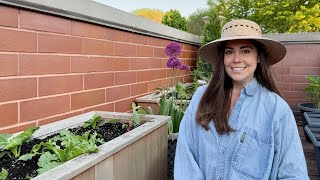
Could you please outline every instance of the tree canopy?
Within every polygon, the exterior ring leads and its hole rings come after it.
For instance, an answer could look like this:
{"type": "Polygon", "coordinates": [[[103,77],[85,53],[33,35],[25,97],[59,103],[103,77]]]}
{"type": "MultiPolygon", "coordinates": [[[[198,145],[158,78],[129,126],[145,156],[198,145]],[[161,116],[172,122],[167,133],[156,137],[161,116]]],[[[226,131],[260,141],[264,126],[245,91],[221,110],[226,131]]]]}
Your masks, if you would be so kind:
{"type": "Polygon", "coordinates": [[[166,13],[161,22],[162,24],[178,29],[185,31],[187,30],[187,22],[185,18],[181,16],[180,12],[177,10],[173,10],[171,9],[170,11],[166,13]]]}
{"type": "Polygon", "coordinates": [[[162,20],[165,14],[166,13],[162,11],[157,9],[141,8],[143,9],[137,9],[131,12],[133,13],[133,14],[144,17],[145,18],[156,22],[161,23],[162,20]]]}
{"type": "Polygon", "coordinates": [[[208,16],[209,12],[208,9],[200,9],[190,15],[187,20],[187,31],[190,33],[201,36],[204,30],[205,23],[203,19],[203,17],[208,16]]]}
{"type": "Polygon", "coordinates": [[[209,0],[208,3],[217,14],[221,16],[224,16],[227,20],[243,18],[252,20],[258,23],[262,28],[265,33],[284,33],[307,32],[320,32],[320,4],[318,0],[219,0],[215,2],[213,0],[209,0]]]}

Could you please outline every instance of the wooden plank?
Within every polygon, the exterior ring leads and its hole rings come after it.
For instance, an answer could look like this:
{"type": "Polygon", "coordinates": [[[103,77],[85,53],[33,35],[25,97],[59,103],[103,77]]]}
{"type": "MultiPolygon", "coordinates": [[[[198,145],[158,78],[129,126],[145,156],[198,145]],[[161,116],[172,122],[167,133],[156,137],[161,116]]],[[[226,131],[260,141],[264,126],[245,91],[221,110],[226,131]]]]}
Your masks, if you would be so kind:
{"type": "Polygon", "coordinates": [[[159,162],[159,158],[160,158],[158,153],[159,151],[159,129],[158,129],[147,135],[147,155],[146,153],[147,159],[147,163],[148,171],[147,169],[146,179],[159,180],[160,180],[159,171],[158,172],[159,162]]]}
{"type": "Polygon", "coordinates": [[[132,146],[133,146],[132,159],[133,157],[133,165],[134,163],[133,169],[132,180],[147,180],[146,177],[146,173],[148,169],[147,164],[147,156],[146,158],[147,150],[147,141],[146,137],[144,137],[135,142],[132,146]]]}
{"type": "Polygon", "coordinates": [[[109,157],[103,161],[99,163],[95,166],[96,173],[96,177],[95,180],[113,180],[114,178],[113,170],[114,160],[113,161],[114,156],[110,156],[112,157],[109,157]]]}
{"type": "Polygon", "coordinates": [[[166,124],[161,127],[160,126],[159,133],[159,166],[158,168],[160,177],[158,177],[162,180],[167,179],[167,163],[168,139],[168,131],[167,124],[166,124]]]}
{"type": "Polygon", "coordinates": [[[120,151],[114,155],[114,165],[113,170],[114,176],[114,180],[127,180],[132,179],[133,169],[132,163],[133,159],[132,153],[133,147],[134,146],[130,145],[120,151]]]}
{"type": "Polygon", "coordinates": [[[319,180],[320,178],[319,173],[317,168],[317,164],[315,158],[314,148],[312,143],[306,141],[306,140],[303,134],[303,130],[302,126],[298,126],[299,133],[302,143],[306,160],[308,171],[308,173],[310,180],[319,180]]]}
{"type": "Polygon", "coordinates": [[[73,180],[94,180],[95,176],[95,167],[92,167],[90,168],[78,175],[75,177],[71,179],[73,180]]]}

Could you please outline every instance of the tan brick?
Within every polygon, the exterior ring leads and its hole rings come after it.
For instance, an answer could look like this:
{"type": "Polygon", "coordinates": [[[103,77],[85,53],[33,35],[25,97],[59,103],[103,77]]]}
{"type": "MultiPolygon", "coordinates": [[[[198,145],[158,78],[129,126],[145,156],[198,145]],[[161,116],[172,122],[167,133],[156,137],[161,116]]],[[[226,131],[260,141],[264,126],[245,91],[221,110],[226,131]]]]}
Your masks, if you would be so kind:
{"type": "Polygon", "coordinates": [[[131,34],[131,43],[136,44],[142,44],[147,45],[149,42],[149,37],[144,35],[138,34],[131,34]]]}
{"type": "Polygon", "coordinates": [[[94,91],[84,92],[73,94],[71,96],[71,109],[74,110],[87,107],[93,106],[101,104],[105,102],[105,90],[96,90],[94,91]]]}
{"type": "Polygon", "coordinates": [[[39,45],[38,51],[41,52],[61,53],[74,53],[78,54],[82,53],[82,40],[79,38],[75,37],[58,35],[44,34],[39,34],[38,37],[38,47],[39,45]]]}
{"type": "Polygon", "coordinates": [[[124,99],[126,100],[119,101],[115,103],[115,112],[127,112],[132,110],[131,103],[135,100],[132,98],[128,98],[130,99],[124,99]]]}
{"type": "Polygon", "coordinates": [[[46,98],[28,100],[20,103],[20,121],[24,122],[25,121],[38,120],[36,119],[44,118],[55,115],[65,113],[69,111],[70,111],[70,95],[64,95],[62,96],[58,96],[46,98]]]}
{"type": "Polygon", "coordinates": [[[70,20],[66,18],[62,18],[50,15],[43,14],[29,11],[21,10],[20,11],[20,19],[19,24],[20,22],[20,28],[27,29],[39,30],[42,31],[59,33],[66,34],[71,34],[71,20],[70,20]]]}
{"type": "Polygon", "coordinates": [[[296,76],[284,75],[280,75],[280,82],[289,83],[306,83],[306,81],[305,76],[296,76]]]}
{"type": "Polygon", "coordinates": [[[114,112],[114,103],[108,103],[110,104],[106,104],[98,106],[91,108],[85,109],[84,112],[99,111],[100,111],[114,112]]]}
{"type": "Polygon", "coordinates": [[[83,76],[81,75],[70,75],[68,76],[60,76],[40,77],[39,80],[39,96],[44,96],[58,94],[72,92],[83,90],[83,76]]]}
{"type": "Polygon", "coordinates": [[[138,71],[137,74],[137,82],[149,81],[154,79],[153,74],[153,72],[149,70],[145,71],[138,71]]]}
{"type": "Polygon", "coordinates": [[[54,74],[69,73],[70,71],[70,57],[65,56],[51,55],[40,55],[26,54],[23,54],[19,55],[19,75],[35,75],[54,74]]]}
{"type": "Polygon", "coordinates": [[[125,85],[127,86],[121,86],[109,88],[106,89],[106,102],[111,102],[130,97],[130,85],[125,85]]]}
{"type": "Polygon", "coordinates": [[[150,37],[149,38],[149,45],[153,46],[162,47],[162,40],[160,38],[150,37]]]}
{"type": "Polygon", "coordinates": [[[304,91],[305,87],[307,87],[308,84],[306,83],[296,83],[294,84],[290,84],[289,87],[290,91],[304,91]]]}
{"type": "Polygon", "coordinates": [[[135,45],[120,43],[115,43],[115,55],[117,56],[132,57],[136,57],[137,55],[137,46],[135,45]]]}
{"type": "Polygon", "coordinates": [[[106,35],[106,30],[104,27],[97,25],[86,23],[73,20],[71,24],[72,30],[72,35],[87,37],[89,37],[101,39],[105,39],[106,35]]]}
{"type": "Polygon", "coordinates": [[[143,83],[135,84],[131,85],[131,96],[135,96],[147,93],[148,91],[148,82],[143,83]]]}
{"type": "Polygon", "coordinates": [[[137,56],[140,57],[153,57],[153,52],[154,48],[153,47],[145,46],[137,46],[137,56]]]}
{"type": "Polygon", "coordinates": [[[148,58],[130,58],[130,70],[134,70],[147,69],[148,67],[148,58]]]}
{"type": "Polygon", "coordinates": [[[2,120],[1,119],[0,127],[3,127],[11,125],[18,123],[18,104],[16,103],[11,103],[7,104],[4,104],[0,105],[0,116],[2,120]]]}
{"type": "Polygon", "coordinates": [[[24,123],[20,123],[13,126],[6,127],[2,129],[0,129],[0,133],[3,134],[12,134],[17,132],[21,132],[25,130],[30,127],[35,126],[36,126],[36,122],[28,122],[24,123]]]}
{"type": "Polygon", "coordinates": [[[102,57],[96,57],[78,56],[73,56],[75,57],[71,57],[71,72],[75,73],[79,73],[98,72],[103,72],[109,69],[111,69],[109,64],[106,64],[106,58],[102,57]]]}
{"type": "Polygon", "coordinates": [[[9,76],[18,75],[18,55],[14,54],[0,54],[0,76],[9,76]]]}
{"type": "Polygon", "coordinates": [[[36,97],[37,95],[37,79],[35,78],[21,78],[17,79],[6,79],[0,80],[0,100],[1,102],[13,100],[18,100],[28,98],[36,97]]]}
{"type": "Polygon", "coordinates": [[[113,42],[106,41],[102,40],[84,39],[83,40],[83,52],[84,54],[97,55],[114,55],[115,51],[115,46],[113,42]]]}
{"type": "Polygon", "coordinates": [[[16,30],[0,29],[0,40],[1,38],[0,45],[0,51],[4,51],[21,52],[36,52],[37,50],[37,34],[35,33],[29,32],[25,32],[16,30]]]}
{"type": "Polygon", "coordinates": [[[290,70],[290,74],[293,75],[320,75],[320,67],[310,67],[308,68],[300,67],[294,68],[293,66],[290,70]]]}
{"type": "Polygon", "coordinates": [[[154,70],[152,71],[153,73],[153,78],[156,79],[162,79],[167,77],[167,74],[166,69],[162,69],[158,70],[154,70]]]}
{"type": "Polygon", "coordinates": [[[166,55],[164,51],[164,48],[154,48],[154,57],[166,57],[166,55]]]}
{"type": "Polygon", "coordinates": [[[163,66],[163,64],[162,59],[158,58],[150,58],[148,62],[148,68],[152,69],[157,68],[162,68],[163,66]]]}
{"type": "Polygon", "coordinates": [[[18,27],[18,15],[19,11],[18,9],[2,6],[0,6],[0,15],[1,13],[0,20],[0,25],[3,26],[14,27],[18,27]]]}
{"type": "Polygon", "coordinates": [[[107,28],[106,29],[106,39],[109,40],[121,42],[125,42],[129,43],[130,41],[130,36],[131,38],[130,32],[123,31],[115,29],[107,28]]]}
{"type": "Polygon", "coordinates": [[[157,80],[149,82],[148,87],[148,91],[151,92],[156,90],[156,88],[163,87],[163,82],[160,78],[160,80],[157,80]]]}
{"type": "Polygon", "coordinates": [[[135,83],[137,79],[136,76],[137,76],[136,72],[116,72],[115,75],[115,84],[117,85],[128,84],[135,83]]]}
{"type": "Polygon", "coordinates": [[[93,74],[86,74],[84,77],[84,89],[92,89],[106,87],[113,86],[115,84],[114,79],[114,73],[97,73],[93,74]]]}

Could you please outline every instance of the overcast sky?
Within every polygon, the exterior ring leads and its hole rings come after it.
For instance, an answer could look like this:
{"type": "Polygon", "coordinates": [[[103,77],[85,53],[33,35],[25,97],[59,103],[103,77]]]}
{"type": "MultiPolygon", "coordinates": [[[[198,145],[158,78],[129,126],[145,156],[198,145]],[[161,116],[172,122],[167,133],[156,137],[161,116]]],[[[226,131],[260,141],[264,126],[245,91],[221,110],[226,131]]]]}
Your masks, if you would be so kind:
{"type": "Polygon", "coordinates": [[[137,9],[144,8],[159,9],[165,12],[169,11],[171,9],[176,9],[180,12],[182,16],[187,17],[198,9],[205,8],[207,8],[207,0],[93,0],[104,4],[105,4],[112,7],[126,11],[126,12],[130,12],[137,9]]]}

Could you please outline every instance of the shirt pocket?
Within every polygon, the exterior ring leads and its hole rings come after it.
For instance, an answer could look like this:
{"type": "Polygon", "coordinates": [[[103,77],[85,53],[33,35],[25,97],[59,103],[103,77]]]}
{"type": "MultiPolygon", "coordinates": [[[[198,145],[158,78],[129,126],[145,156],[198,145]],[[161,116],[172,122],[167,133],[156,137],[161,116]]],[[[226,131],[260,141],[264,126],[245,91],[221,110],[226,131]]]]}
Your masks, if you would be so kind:
{"type": "Polygon", "coordinates": [[[245,127],[243,132],[241,133],[239,143],[236,148],[235,152],[232,158],[232,167],[236,172],[241,174],[249,179],[262,179],[264,176],[269,165],[269,161],[272,145],[270,136],[263,136],[259,134],[253,129],[245,127]]]}

